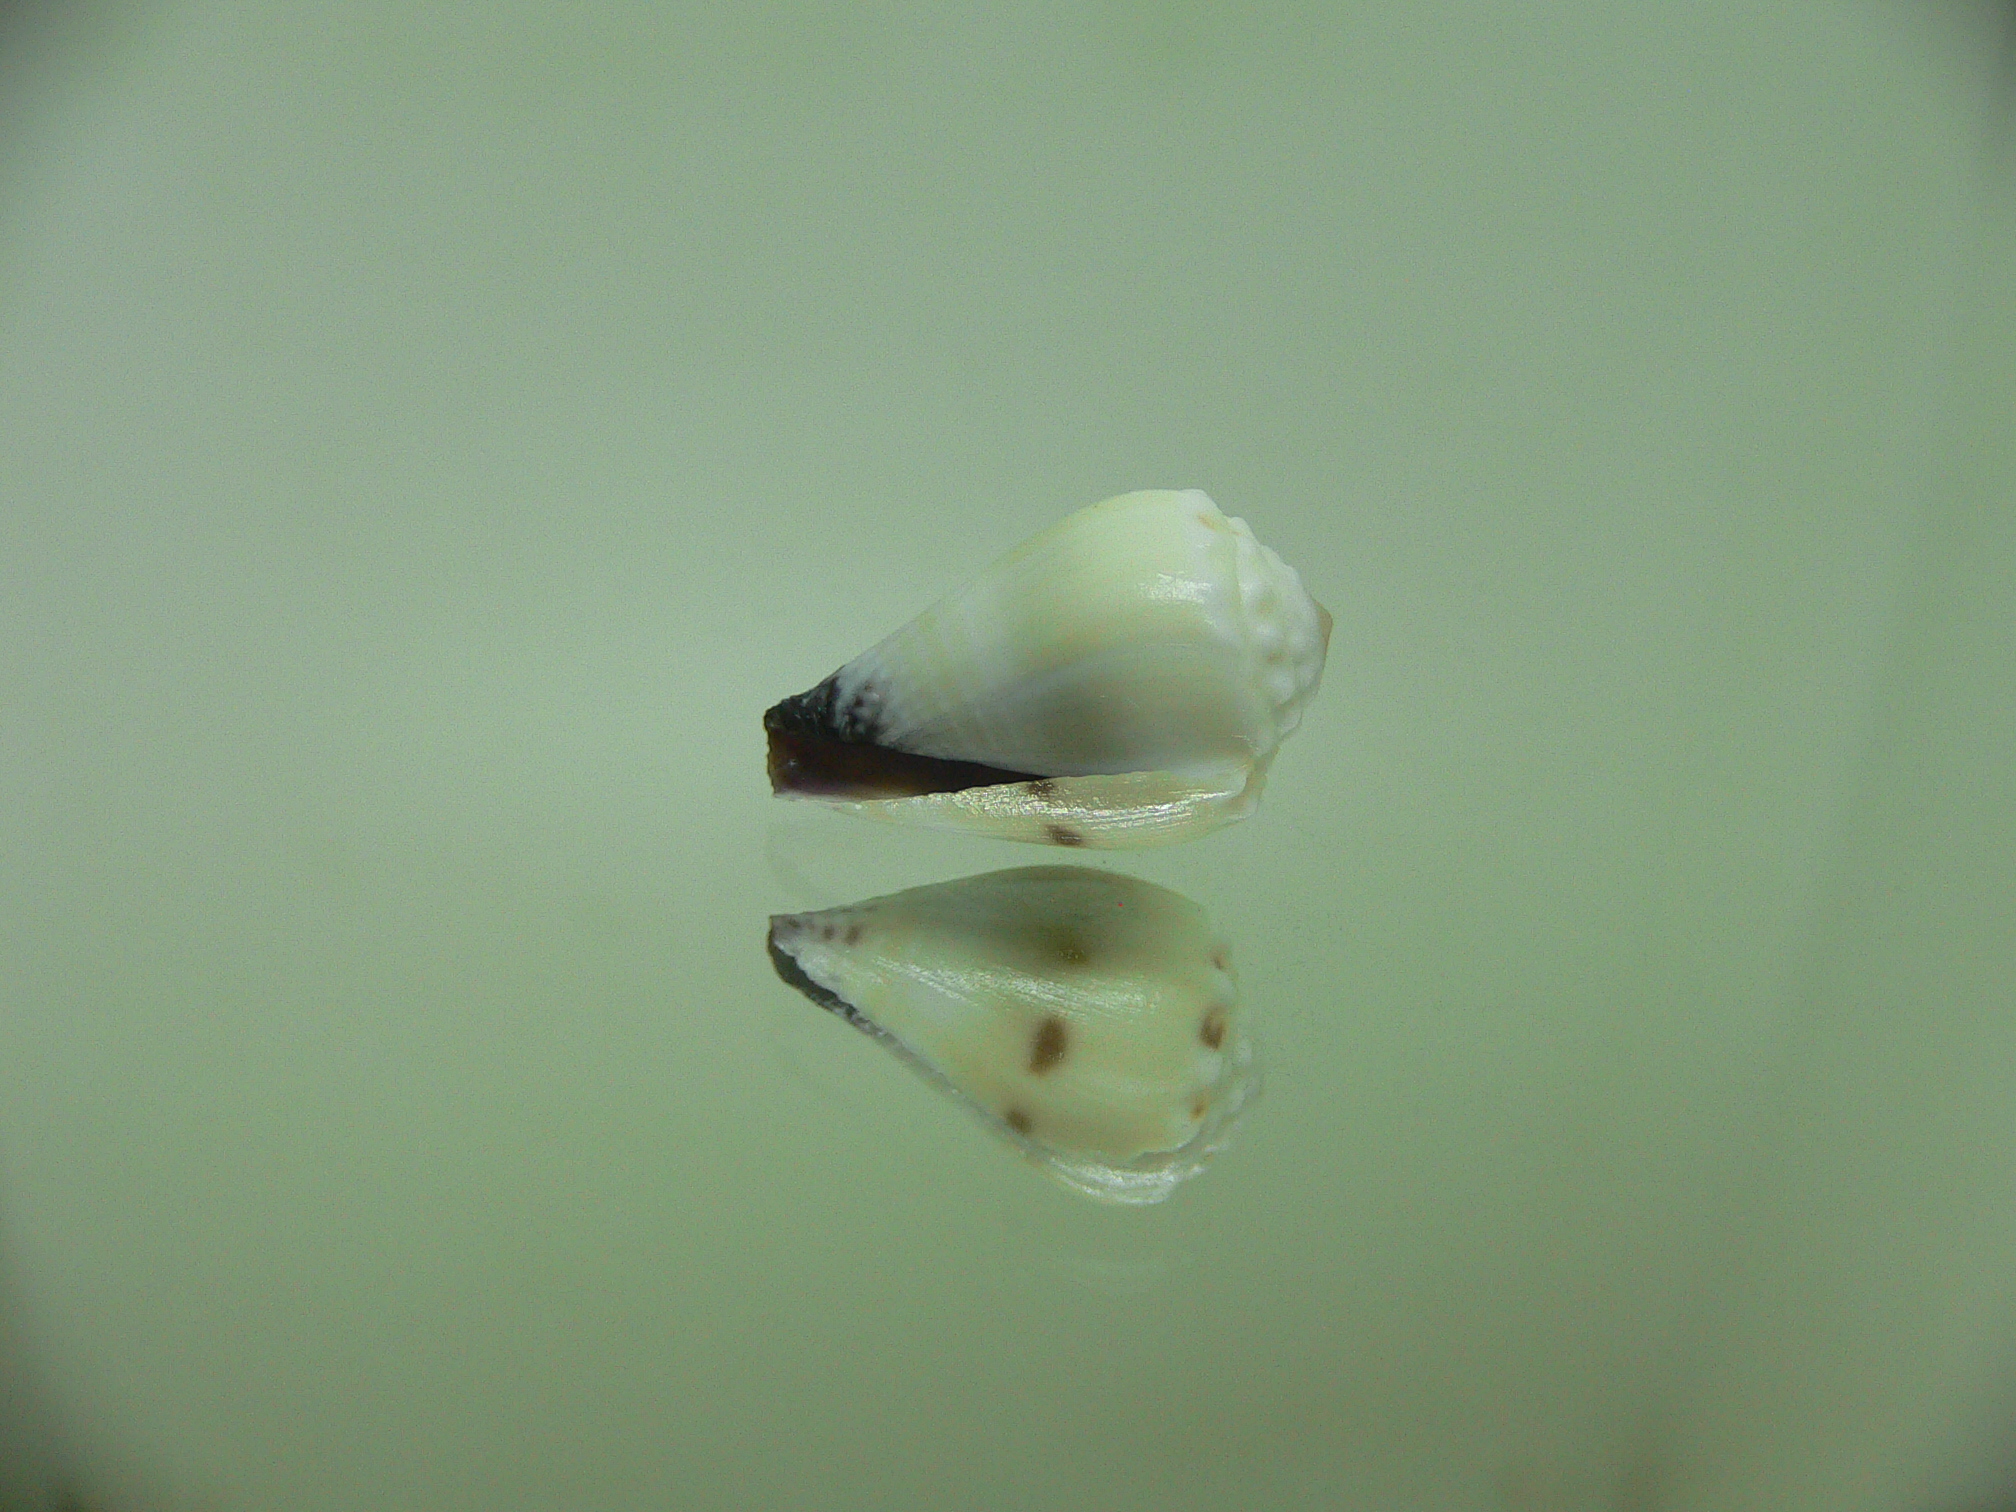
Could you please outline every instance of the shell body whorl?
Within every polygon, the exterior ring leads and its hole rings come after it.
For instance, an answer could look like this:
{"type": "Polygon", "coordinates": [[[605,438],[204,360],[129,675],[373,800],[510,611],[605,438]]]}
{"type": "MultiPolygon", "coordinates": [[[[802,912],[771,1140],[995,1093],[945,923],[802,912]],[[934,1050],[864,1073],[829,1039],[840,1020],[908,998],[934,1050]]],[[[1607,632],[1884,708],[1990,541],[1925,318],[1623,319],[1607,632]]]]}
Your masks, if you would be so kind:
{"type": "Polygon", "coordinates": [[[1251,811],[1269,762],[1319,685],[1331,622],[1289,567],[1198,490],[1133,492],[1084,509],[1037,536],[812,688],[769,710],[772,787],[886,817],[1054,844],[1121,847],[1185,838],[1251,811]]]}
{"type": "Polygon", "coordinates": [[[919,888],[837,909],[773,917],[767,944],[780,978],[895,1051],[981,1116],[984,1122],[1065,1183],[1104,1201],[1159,1202],[1219,1151],[1257,1084],[1254,1055],[1227,948],[1196,905],[1178,894],[1128,877],[1080,868],[1042,866],[919,888]]]}

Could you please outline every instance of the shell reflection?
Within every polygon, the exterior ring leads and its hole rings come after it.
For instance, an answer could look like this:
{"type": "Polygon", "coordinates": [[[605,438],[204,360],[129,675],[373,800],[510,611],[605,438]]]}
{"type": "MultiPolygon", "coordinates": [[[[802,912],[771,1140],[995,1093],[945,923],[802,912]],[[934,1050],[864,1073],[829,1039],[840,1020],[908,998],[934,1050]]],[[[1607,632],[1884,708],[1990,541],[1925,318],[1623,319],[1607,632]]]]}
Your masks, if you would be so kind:
{"type": "Polygon", "coordinates": [[[1186,839],[1251,813],[1272,759],[1320,682],[1332,622],[1285,563],[1200,491],[1162,491],[1126,494],[1077,512],[1034,538],[814,687],[774,705],[765,715],[773,791],[879,817],[1017,840],[1068,846],[1137,847],[1186,839]]]}
{"type": "Polygon", "coordinates": [[[1196,903],[1131,877],[1074,867],[1039,867],[993,873],[818,912],[773,916],[768,948],[780,978],[891,1048],[975,1111],[989,1126],[1068,1185],[1102,1200],[1137,1204],[1161,1201],[1224,1146],[1234,1121],[1257,1087],[1256,1062],[1226,947],[1196,903]]]}

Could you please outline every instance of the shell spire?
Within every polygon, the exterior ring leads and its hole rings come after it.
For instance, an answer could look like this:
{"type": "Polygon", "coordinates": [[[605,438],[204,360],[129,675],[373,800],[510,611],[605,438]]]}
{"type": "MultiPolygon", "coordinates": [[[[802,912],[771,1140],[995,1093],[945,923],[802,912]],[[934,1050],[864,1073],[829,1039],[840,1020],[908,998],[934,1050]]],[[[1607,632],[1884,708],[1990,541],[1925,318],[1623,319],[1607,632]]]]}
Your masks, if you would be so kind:
{"type": "Polygon", "coordinates": [[[1270,761],[1320,683],[1332,621],[1289,566],[1198,490],[1129,493],[1079,511],[1034,538],[810,689],[766,712],[772,791],[881,817],[1041,843],[1106,847],[1144,846],[1189,838],[1252,812],[1270,761]]]}

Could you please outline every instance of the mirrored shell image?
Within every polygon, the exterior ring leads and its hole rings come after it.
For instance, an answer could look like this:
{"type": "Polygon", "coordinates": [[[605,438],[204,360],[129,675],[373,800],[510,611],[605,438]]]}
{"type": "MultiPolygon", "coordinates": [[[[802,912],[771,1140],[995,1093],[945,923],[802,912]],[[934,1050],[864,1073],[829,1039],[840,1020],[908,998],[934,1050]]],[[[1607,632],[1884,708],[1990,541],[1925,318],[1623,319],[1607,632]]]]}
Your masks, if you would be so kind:
{"type": "Polygon", "coordinates": [[[1125,876],[1077,867],[1040,867],[993,873],[821,911],[773,916],[767,944],[782,980],[888,1047],[979,1116],[985,1125],[1068,1186],[1101,1200],[1134,1205],[1162,1201],[1224,1147],[1233,1124],[1258,1087],[1256,1057],[1225,944],[1196,904],[1174,892],[1125,876]]]}
{"type": "Polygon", "coordinates": [[[1129,493],[1079,511],[1038,535],[809,690],[778,703],[765,714],[772,791],[871,816],[1034,843],[1101,848],[1141,847],[1189,839],[1253,812],[1270,763],[1320,683],[1332,622],[1288,565],[1198,490],[1129,493]]]}

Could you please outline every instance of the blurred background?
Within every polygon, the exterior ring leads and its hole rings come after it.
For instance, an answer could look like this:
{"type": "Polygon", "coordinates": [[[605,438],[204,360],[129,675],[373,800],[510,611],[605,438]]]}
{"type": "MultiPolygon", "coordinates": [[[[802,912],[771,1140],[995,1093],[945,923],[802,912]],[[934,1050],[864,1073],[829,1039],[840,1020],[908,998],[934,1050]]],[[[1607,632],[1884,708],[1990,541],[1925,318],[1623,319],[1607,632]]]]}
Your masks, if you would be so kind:
{"type": "Polygon", "coordinates": [[[0,1507],[102,1512],[603,1507],[1986,1510],[2016,1501],[2016,255],[2009,7],[1984,4],[908,4],[89,3],[0,10],[0,1507]],[[1183,849],[1097,860],[1185,892],[1228,936],[1265,1044],[1267,1088],[1231,1151],[1163,1208],[1109,1211],[1044,1181],[879,1050],[778,983],[762,949],[766,915],[1054,857],[1033,849],[872,828],[768,798],[758,718],[1028,534],[1113,492],[1194,485],[1254,525],[1337,618],[1326,682],[1252,821],[1183,849]]]}

